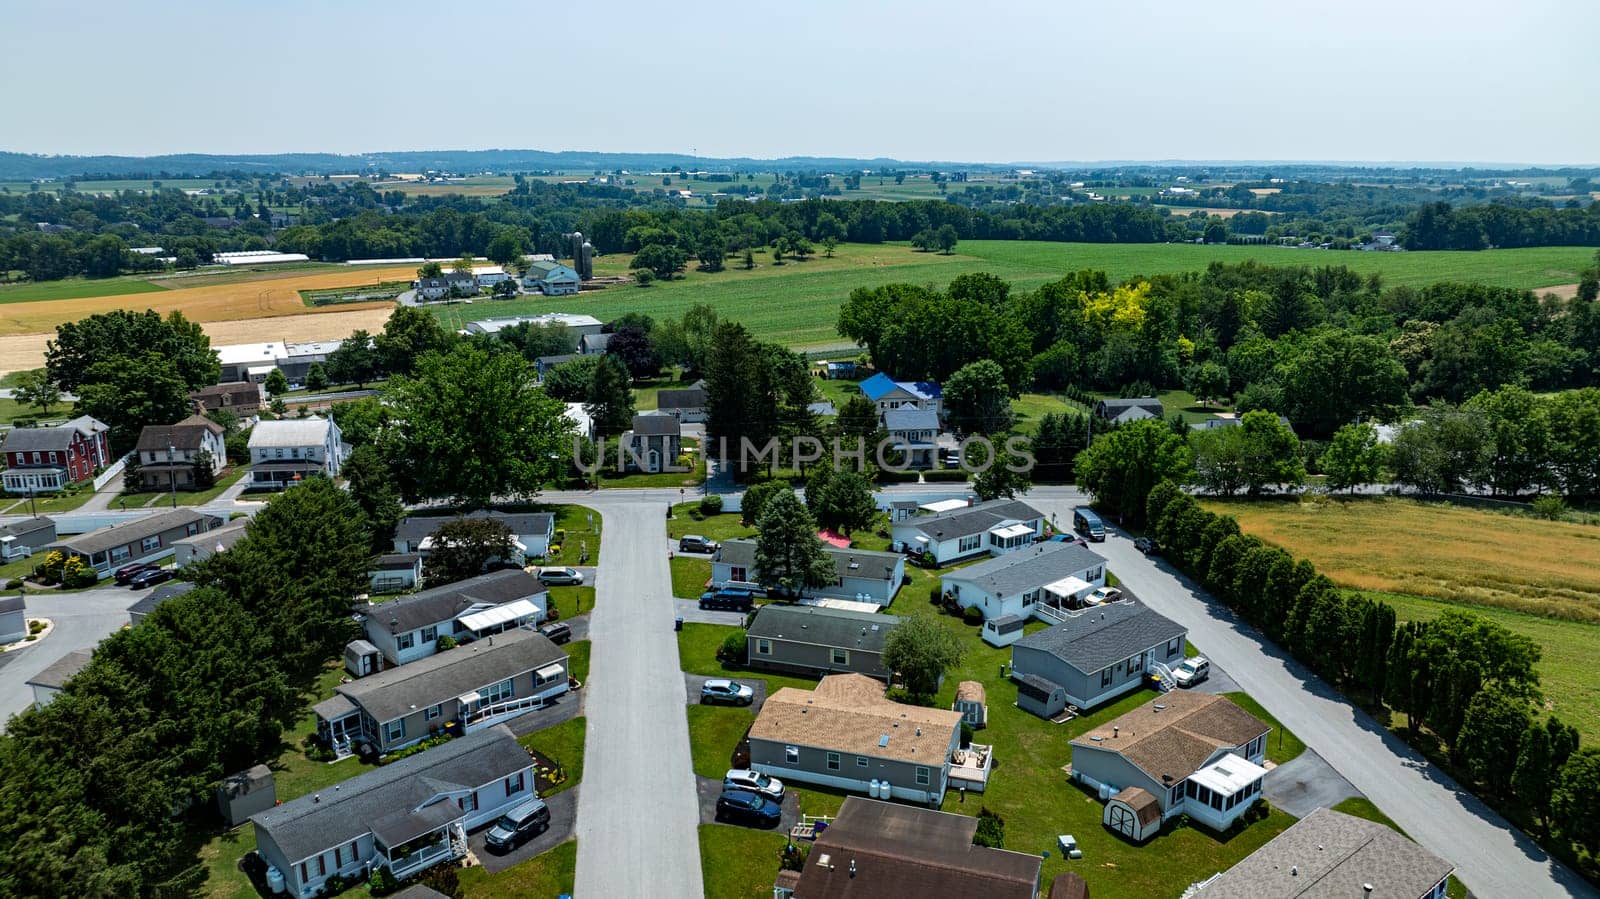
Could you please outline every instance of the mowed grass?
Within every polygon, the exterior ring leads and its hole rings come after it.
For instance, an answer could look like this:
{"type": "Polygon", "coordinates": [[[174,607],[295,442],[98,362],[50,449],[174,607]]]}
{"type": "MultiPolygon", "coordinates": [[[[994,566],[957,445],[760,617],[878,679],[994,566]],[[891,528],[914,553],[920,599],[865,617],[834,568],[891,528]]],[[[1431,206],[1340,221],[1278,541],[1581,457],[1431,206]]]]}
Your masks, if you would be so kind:
{"type": "Polygon", "coordinates": [[[89,297],[116,296],[164,291],[167,287],[137,278],[112,278],[97,280],[73,278],[59,281],[33,282],[0,286],[0,304],[48,301],[89,297]]]}
{"type": "MultiPolygon", "coordinates": [[[[725,271],[705,274],[692,266],[678,278],[643,288],[626,284],[570,297],[530,297],[433,308],[436,315],[453,328],[489,315],[522,315],[553,311],[583,312],[607,320],[633,310],[661,319],[678,317],[694,303],[709,303],[723,316],[743,323],[758,337],[798,347],[829,347],[844,344],[835,329],[839,307],[854,288],[904,282],[942,288],[961,273],[990,272],[1011,283],[1014,290],[1030,290],[1082,268],[1102,269],[1114,279],[1203,269],[1214,260],[1235,263],[1253,259],[1269,265],[1343,265],[1361,273],[1382,272],[1385,284],[1421,285],[1443,280],[1478,281],[1496,285],[1530,289],[1576,282],[1594,254],[1592,248],[1564,247],[1455,252],[1370,253],[1296,250],[1276,247],[1176,244],[1083,244],[1030,241],[961,241],[953,254],[923,253],[903,245],[842,245],[831,259],[819,253],[806,261],[774,266],[769,253],[756,253],[756,269],[744,271],[738,258],[729,258],[725,271]]],[[[596,259],[598,274],[626,274],[630,257],[622,253],[596,259]]]]}
{"type": "Polygon", "coordinates": [[[781,854],[787,842],[787,835],[773,831],[719,824],[706,824],[699,827],[700,849],[704,894],[709,899],[769,899],[773,894],[773,884],[781,862],[781,854]]]}
{"type": "MultiPolygon", "coordinates": [[[[407,280],[415,276],[415,266],[389,266],[381,267],[325,267],[320,270],[285,277],[266,271],[261,278],[200,286],[178,286],[168,290],[154,288],[144,282],[122,281],[123,285],[146,284],[141,288],[110,295],[95,294],[7,304],[6,313],[0,317],[0,334],[32,334],[52,331],[57,325],[114,309],[155,310],[162,313],[181,311],[191,320],[204,322],[249,319],[276,316],[312,314],[368,308],[387,308],[391,303],[351,304],[313,308],[306,306],[298,291],[374,284],[386,280],[407,280]]],[[[75,282],[81,285],[99,286],[98,282],[75,282]]],[[[278,334],[259,339],[282,339],[278,334]]]]}
{"type": "MultiPolygon", "coordinates": [[[[1594,676],[1594,648],[1600,645],[1600,624],[1546,618],[1502,609],[1477,607],[1468,610],[1516,633],[1530,637],[1541,648],[1541,657],[1536,669],[1540,677],[1544,710],[1579,728],[1587,745],[1600,738],[1600,680],[1594,676]]],[[[1451,602],[1391,593],[1369,593],[1372,597],[1393,607],[1399,621],[1428,621],[1457,606],[1451,602]]]]}
{"type": "Polygon", "coordinates": [[[1315,501],[1203,501],[1209,509],[1235,516],[1243,530],[1310,561],[1339,584],[1360,589],[1416,595],[1458,603],[1501,608],[1537,615],[1600,624],[1600,527],[1538,519],[1447,504],[1383,497],[1319,498],[1315,501]]]}

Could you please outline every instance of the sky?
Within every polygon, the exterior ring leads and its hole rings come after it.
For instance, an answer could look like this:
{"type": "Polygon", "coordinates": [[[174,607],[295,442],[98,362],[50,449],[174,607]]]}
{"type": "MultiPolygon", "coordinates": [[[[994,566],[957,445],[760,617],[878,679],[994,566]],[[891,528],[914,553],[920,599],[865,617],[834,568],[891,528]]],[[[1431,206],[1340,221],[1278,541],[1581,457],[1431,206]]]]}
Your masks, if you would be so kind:
{"type": "Polygon", "coordinates": [[[1136,160],[1328,160],[1591,164],[1600,162],[1600,4],[1590,0],[1340,0],[1318,3],[1277,0],[1017,0],[1005,3],[869,0],[786,3],[565,0],[447,4],[391,0],[55,0],[7,5],[0,29],[0,89],[9,113],[0,124],[0,150],[65,154],[256,153],[498,148],[692,153],[716,157],[842,156],[973,162],[1136,160]]]}

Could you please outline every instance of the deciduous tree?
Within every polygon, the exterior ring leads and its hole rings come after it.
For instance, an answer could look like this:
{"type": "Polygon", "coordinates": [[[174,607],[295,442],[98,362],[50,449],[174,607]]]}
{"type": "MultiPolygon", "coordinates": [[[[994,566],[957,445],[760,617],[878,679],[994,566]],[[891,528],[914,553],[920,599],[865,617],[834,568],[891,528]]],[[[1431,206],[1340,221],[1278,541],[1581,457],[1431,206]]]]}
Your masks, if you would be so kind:
{"type": "Polygon", "coordinates": [[[511,559],[514,552],[514,536],[503,521],[487,517],[457,517],[442,524],[433,536],[433,545],[424,564],[424,578],[430,587],[472,578],[484,573],[491,561],[511,559]]]}
{"type": "Polygon", "coordinates": [[[891,630],[885,640],[882,656],[883,664],[902,678],[908,692],[915,696],[929,697],[938,692],[940,682],[945,672],[959,665],[964,655],[964,649],[956,634],[936,621],[924,616],[908,616],[891,630]]]}

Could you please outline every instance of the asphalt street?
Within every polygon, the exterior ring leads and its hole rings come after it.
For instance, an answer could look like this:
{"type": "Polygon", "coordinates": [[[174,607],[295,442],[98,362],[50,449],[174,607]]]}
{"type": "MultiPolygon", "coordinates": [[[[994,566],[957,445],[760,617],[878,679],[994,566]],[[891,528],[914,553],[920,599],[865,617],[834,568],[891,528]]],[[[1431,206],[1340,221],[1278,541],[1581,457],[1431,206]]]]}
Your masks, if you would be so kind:
{"type": "Polygon", "coordinates": [[[128,623],[127,609],[150,591],[132,591],[125,587],[105,587],[74,593],[29,592],[26,598],[28,618],[49,618],[55,627],[48,637],[29,646],[0,655],[0,729],[16,713],[28,707],[33,702],[32,691],[25,683],[45,668],[73,650],[91,649],[107,636],[128,623]]]}
{"type": "MultiPolygon", "coordinates": [[[[1150,607],[1187,627],[1191,638],[1247,692],[1423,846],[1456,864],[1458,877],[1478,897],[1600,897],[1600,893],[1486,805],[1272,644],[1164,561],[1142,555],[1124,535],[1114,531],[1106,542],[1091,546],[1108,559],[1110,568],[1150,607]]],[[[1046,487],[1030,492],[1029,501],[1056,521],[1070,524],[1071,509],[1088,501],[1076,488],[1046,487]]]]}
{"type": "MultiPolygon", "coordinates": [[[[576,875],[576,895],[585,897],[636,896],[700,898],[703,894],[697,827],[700,815],[685,713],[686,694],[673,626],[669,567],[662,547],[665,536],[665,503],[656,499],[652,490],[547,495],[546,500],[582,502],[601,512],[606,526],[595,610],[590,614],[591,668],[585,701],[588,726],[584,775],[578,803],[580,834],[576,875]]],[[[660,491],[675,498],[677,491],[660,491]]]]}

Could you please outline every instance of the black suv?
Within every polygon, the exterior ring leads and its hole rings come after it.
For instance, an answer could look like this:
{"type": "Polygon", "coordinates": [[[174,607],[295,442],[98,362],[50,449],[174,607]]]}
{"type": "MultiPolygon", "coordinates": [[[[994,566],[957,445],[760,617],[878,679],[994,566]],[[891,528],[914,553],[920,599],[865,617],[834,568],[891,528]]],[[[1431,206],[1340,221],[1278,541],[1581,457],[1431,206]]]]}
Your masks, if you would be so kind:
{"type": "Polygon", "coordinates": [[[698,607],[705,610],[719,610],[749,612],[754,606],[754,594],[748,590],[733,588],[723,588],[718,590],[703,593],[699,598],[698,607]]]}

